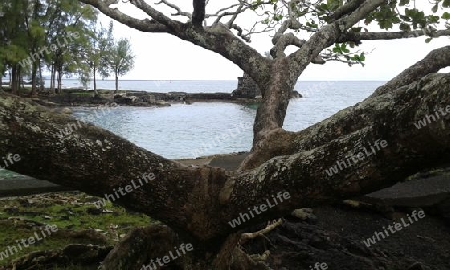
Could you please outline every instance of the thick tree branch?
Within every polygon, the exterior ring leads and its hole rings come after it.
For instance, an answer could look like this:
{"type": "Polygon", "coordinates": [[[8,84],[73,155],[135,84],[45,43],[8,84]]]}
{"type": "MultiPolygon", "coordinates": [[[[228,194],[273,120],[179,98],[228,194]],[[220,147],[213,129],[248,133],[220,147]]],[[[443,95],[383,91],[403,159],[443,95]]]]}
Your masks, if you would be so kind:
{"type": "Polygon", "coordinates": [[[91,5],[96,8],[101,12],[113,19],[130,27],[138,30],[144,32],[169,32],[169,28],[163,24],[160,23],[154,20],[144,19],[145,20],[140,20],[127,15],[121,12],[116,9],[112,9],[106,4],[101,1],[97,0],[78,0],[81,2],[91,5]]]}
{"type": "Polygon", "coordinates": [[[400,87],[401,86],[409,84],[416,80],[425,76],[429,74],[438,72],[442,69],[450,66],[450,46],[446,46],[432,51],[423,59],[419,61],[398,75],[386,84],[380,87],[376,90],[372,96],[382,95],[390,92],[400,87]]]}
{"type": "Polygon", "coordinates": [[[270,78],[270,69],[272,64],[270,60],[262,56],[254,49],[248,45],[241,39],[234,35],[225,25],[219,24],[217,26],[202,28],[186,26],[184,30],[177,33],[176,35],[180,38],[214,52],[218,53],[234,63],[258,82],[262,84],[266,84],[270,78]]]}
{"type": "MultiPolygon", "coordinates": [[[[315,60],[324,49],[334,44],[340,35],[342,33],[364,18],[368,14],[387,1],[385,0],[370,0],[363,3],[356,11],[332,24],[324,26],[302,45],[300,49],[286,58],[274,63],[272,66],[273,71],[276,75],[272,78],[273,84],[266,91],[264,86],[260,86],[262,90],[263,102],[259,107],[255,122],[253,147],[252,151],[258,151],[258,148],[272,131],[282,127],[284,122],[286,109],[289,103],[290,91],[298,80],[298,78],[308,65],[315,60]]],[[[275,40],[275,44],[280,40],[275,40]]],[[[286,30],[289,25],[285,26],[286,30]]]]}
{"type": "Polygon", "coordinates": [[[131,3],[143,11],[154,20],[168,27],[172,33],[180,30],[182,23],[171,19],[148,4],[143,0],[130,0],[130,4],[131,3]]]}
{"type": "Polygon", "coordinates": [[[436,115],[437,110],[445,108],[450,104],[450,74],[433,74],[408,86],[401,87],[392,93],[371,98],[324,121],[315,125],[294,138],[297,154],[276,157],[263,164],[256,169],[230,179],[222,193],[222,200],[232,207],[237,207],[243,203],[242,198],[257,196],[269,197],[276,190],[288,190],[293,198],[283,206],[287,212],[292,209],[289,205],[299,203],[306,207],[314,205],[320,201],[327,202],[369,192],[375,189],[392,185],[395,181],[400,181],[407,176],[428,166],[438,166],[450,161],[450,113],[443,115],[435,122],[422,129],[415,128],[414,123],[429,114],[436,115]],[[374,144],[378,140],[386,140],[388,144],[387,148],[331,176],[324,172],[338,161],[345,162],[350,156],[359,154],[362,148],[374,144]],[[354,130],[348,133],[347,129],[354,130]],[[353,125],[360,127],[355,129],[353,125]]]}
{"type": "MultiPolygon", "coordinates": [[[[354,107],[349,107],[341,112],[338,116],[333,117],[332,121],[325,120],[326,125],[321,125],[317,124],[299,132],[289,132],[279,129],[272,132],[267,140],[261,143],[259,147],[253,151],[241,165],[241,170],[246,170],[254,168],[266,161],[276,156],[286,155],[290,155],[300,151],[306,151],[324,144],[333,139],[334,135],[346,136],[363,127],[371,120],[369,119],[361,119],[358,121],[352,121],[353,117],[343,117],[349,114],[354,114],[358,113],[354,107]],[[310,133],[317,134],[321,134],[321,136],[311,137],[305,135],[310,133]],[[329,131],[325,133],[325,129],[329,131]]],[[[450,46],[446,46],[432,51],[424,58],[401,73],[384,85],[379,87],[371,96],[371,98],[381,95],[394,93],[395,90],[400,88],[428,75],[450,66],[450,46]]]]}
{"type": "Polygon", "coordinates": [[[62,129],[77,122],[68,117],[54,114],[19,99],[2,94],[0,98],[0,152],[19,154],[24,160],[13,164],[7,169],[77,189],[96,195],[113,194],[120,188],[140,179],[144,173],[154,173],[156,178],[116,200],[127,207],[147,214],[164,222],[185,237],[190,237],[195,241],[208,242],[243,228],[232,228],[228,222],[252,208],[266,202],[279,192],[289,192],[290,198],[249,221],[246,227],[264,220],[276,218],[300,206],[305,207],[321,203],[327,203],[376,190],[394,183],[419,170],[447,162],[450,158],[450,114],[419,130],[412,124],[437,109],[450,104],[450,74],[438,74],[429,76],[408,86],[402,87],[391,93],[368,99],[348,111],[341,113],[314,126],[297,139],[297,153],[272,159],[254,170],[228,176],[223,170],[208,167],[186,168],[142,149],[119,137],[91,125],[83,126],[67,136],[57,136],[62,129]],[[325,170],[350,154],[354,154],[377,140],[386,140],[390,146],[360,162],[331,176],[327,176],[325,170]],[[353,132],[343,136],[332,127],[334,122],[342,120],[361,126],[353,132]],[[317,146],[317,140],[327,142],[317,146]]]}
{"type": "Polygon", "coordinates": [[[363,4],[365,0],[352,0],[347,3],[339,8],[332,14],[327,18],[331,20],[330,22],[335,21],[353,12],[363,4]]]}
{"type": "Polygon", "coordinates": [[[444,36],[450,36],[450,29],[444,29],[446,30],[429,31],[425,30],[421,30],[406,32],[375,32],[345,33],[339,37],[338,42],[347,42],[351,41],[354,42],[358,42],[364,40],[389,40],[410,38],[414,38],[422,36],[427,36],[431,37],[436,38],[444,36]]]}
{"type": "Polygon", "coordinates": [[[299,48],[301,48],[306,42],[305,40],[301,40],[292,33],[286,33],[288,34],[281,35],[277,40],[275,46],[271,49],[270,53],[273,58],[277,58],[286,57],[286,55],[284,52],[288,46],[293,45],[299,48]]]}
{"type": "Polygon", "coordinates": [[[110,8],[99,0],[80,0],[81,2],[92,5],[113,19],[144,32],[154,32],[158,30],[157,32],[166,32],[173,35],[209,50],[220,54],[237,65],[243,70],[256,80],[266,83],[269,78],[270,61],[259,54],[256,50],[249,46],[242,40],[234,35],[226,26],[219,24],[212,27],[203,28],[171,20],[163,14],[141,0],[132,0],[133,4],[148,14],[159,27],[156,27],[147,20],[141,21],[130,17],[116,10],[110,8]]]}

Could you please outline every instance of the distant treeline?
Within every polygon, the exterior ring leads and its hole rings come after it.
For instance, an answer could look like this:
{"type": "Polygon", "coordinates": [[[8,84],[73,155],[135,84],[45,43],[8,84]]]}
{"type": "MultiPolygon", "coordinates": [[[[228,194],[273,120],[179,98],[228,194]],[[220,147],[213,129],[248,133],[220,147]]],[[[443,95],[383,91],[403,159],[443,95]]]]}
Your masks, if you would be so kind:
{"type": "Polygon", "coordinates": [[[51,73],[49,89],[53,93],[60,92],[62,87],[62,76],[78,76],[85,86],[89,83],[90,78],[94,78],[94,90],[96,94],[96,85],[95,81],[98,73],[102,77],[115,76],[118,89],[118,77],[123,75],[133,68],[134,61],[129,40],[125,39],[115,40],[113,36],[113,26],[112,21],[107,29],[98,22],[98,12],[91,6],[72,0],[15,0],[13,1],[0,1],[0,85],[2,84],[1,77],[8,75],[11,79],[9,83],[12,93],[16,94],[25,76],[31,77],[32,90],[31,95],[35,95],[42,84],[42,73],[44,69],[51,73]]]}

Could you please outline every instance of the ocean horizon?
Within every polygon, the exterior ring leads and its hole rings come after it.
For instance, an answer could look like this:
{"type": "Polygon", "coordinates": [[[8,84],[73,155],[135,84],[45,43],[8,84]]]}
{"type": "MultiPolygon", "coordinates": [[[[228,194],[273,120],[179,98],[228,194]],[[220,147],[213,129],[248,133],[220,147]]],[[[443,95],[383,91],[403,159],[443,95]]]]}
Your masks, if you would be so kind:
{"type": "MultiPolygon", "coordinates": [[[[164,93],[175,92],[198,93],[215,93],[217,92],[230,93],[237,88],[238,81],[237,80],[119,80],[119,90],[134,91],[142,91],[164,93]]],[[[298,81],[294,89],[303,95],[311,93],[311,92],[320,91],[333,86],[333,84],[337,88],[345,87],[345,85],[350,86],[358,85],[365,89],[364,85],[381,85],[385,83],[385,81],[298,81]]],[[[63,79],[62,82],[63,88],[69,89],[74,88],[80,88],[88,90],[93,90],[93,82],[91,81],[87,88],[84,88],[82,84],[76,79],[63,79]]],[[[97,80],[97,89],[102,90],[115,90],[115,80],[97,80]]],[[[45,85],[48,86],[48,80],[45,85]]]]}

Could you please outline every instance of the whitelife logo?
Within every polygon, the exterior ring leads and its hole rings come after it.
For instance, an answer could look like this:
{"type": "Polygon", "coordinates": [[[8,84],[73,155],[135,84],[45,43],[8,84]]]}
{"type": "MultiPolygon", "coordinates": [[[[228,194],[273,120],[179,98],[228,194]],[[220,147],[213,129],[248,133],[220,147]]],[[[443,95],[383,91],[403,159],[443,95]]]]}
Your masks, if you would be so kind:
{"type": "Polygon", "coordinates": [[[378,139],[379,140],[376,140],[373,146],[369,143],[370,147],[370,151],[365,147],[363,147],[363,151],[360,152],[355,155],[350,156],[347,156],[345,160],[341,160],[337,161],[335,165],[325,170],[327,175],[330,176],[337,174],[341,171],[356,164],[361,161],[370,156],[375,155],[383,148],[387,147],[388,145],[387,141],[378,139]]]}
{"type": "Polygon", "coordinates": [[[169,254],[161,258],[151,259],[150,264],[142,266],[140,270],[155,270],[159,267],[162,267],[170,262],[179,258],[183,255],[184,255],[188,252],[193,250],[193,245],[190,243],[186,244],[181,244],[179,248],[175,247],[175,252],[177,255],[176,257],[173,252],[169,250],[169,254]],[[158,263],[158,265],[155,264],[158,263]],[[181,254],[180,252],[181,249],[181,254]]]}
{"type": "Polygon", "coordinates": [[[405,222],[405,218],[401,218],[401,223],[397,222],[394,222],[393,225],[389,225],[387,229],[383,226],[383,232],[375,232],[375,233],[372,237],[367,239],[367,241],[363,239],[363,243],[368,247],[372,246],[370,245],[374,245],[379,241],[381,241],[381,237],[384,239],[389,236],[390,236],[389,231],[392,235],[393,234],[409,226],[420,219],[424,218],[426,213],[422,210],[419,211],[415,210],[411,213],[411,216],[408,213],[407,216],[409,223],[405,222]],[[414,220],[410,217],[412,216],[414,220]]]}
{"type": "Polygon", "coordinates": [[[17,245],[12,246],[8,246],[4,251],[0,251],[0,260],[2,260],[14,255],[16,253],[23,250],[23,248],[27,248],[32,245],[33,245],[46,238],[52,234],[58,231],[58,229],[56,225],[46,225],[45,228],[40,231],[40,233],[36,232],[35,231],[34,235],[25,239],[17,240],[16,241],[17,245]]]}
{"type": "Polygon", "coordinates": [[[420,128],[425,127],[433,122],[435,122],[441,118],[447,116],[447,114],[450,114],[450,105],[448,105],[445,109],[445,110],[442,108],[437,109],[434,114],[430,114],[425,116],[422,120],[420,120],[416,123],[414,123],[414,124],[417,129],[422,129],[420,128]]]}
{"type": "Polygon", "coordinates": [[[11,152],[4,157],[2,157],[2,161],[3,160],[0,164],[3,163],[3,165],[0,165],[0,170],[6,169],[10,166],[11,166],[15,163],[19,162],[21,159],[20,155],[18,154],[14,154],[14,156],[11,152]]]}
{"type": "Polygon", "coordinates": [[[114,190],[113,188],[114,194],[104,194],[105,198],[103,198],[95,202],[94,201],[94,205],[98,208],[101,208],[106,206],[107,202],[113,202],[120,198],[121,196],[125,196],[130,193],[137,189],[142,187],[143,186],[144,186],[143,180],[144,181],[146,185],[149,181],[153,181],[155,179],[155,175],[152,173],[144,173],[142,176],[142,181],[139,177],[138,180],[139,184],[138,186],[134,180],[132,180],[130,184],[124,187],[119,187],[117,191],[114,187],[114,190]]]}
{"type": "Polygon", "coordinates": [[[270,200],[266,199],[267,204],[265,203],[262,204],[258,206],[254,206],[253,208],[248,208],[249,212],[247,213],[240,213],[238,217],[228,222],[231,227],[234,228],[241,225],[243,223],[255,217],[254,211],[256,212],[256,216],[268,210],[269,209],[274,207],[281,203],[285,200],[287,200],[291,198],[289,192],[278,192],[277,196],[276,197],[272,195],[273,203],[275,204],[272,204],[270,200]]]}

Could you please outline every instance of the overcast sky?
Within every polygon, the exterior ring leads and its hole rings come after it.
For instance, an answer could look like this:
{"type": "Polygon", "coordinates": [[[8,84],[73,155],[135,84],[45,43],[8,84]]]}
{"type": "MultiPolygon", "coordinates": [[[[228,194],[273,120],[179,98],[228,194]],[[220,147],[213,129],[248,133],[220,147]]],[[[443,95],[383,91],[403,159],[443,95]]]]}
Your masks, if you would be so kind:
{"type": "MultiPolygon", "coordinates": [[[[134,80],[233,80],[242,75],[241,69],[226,59],[219,55],[167,34],[143,33],[116,22],[114,34],[118,38],[123,37],[131,40],[133,52],[136,56],[135,61],[135,68],[122,79],[134,80]]],[[[425,37],[420,38],[388,41],[364,42],[360,49],[370,53],[367,57],[365,67],[357,66],[350,67],[346,64],[331,62],[324,65],[315,65],[311,64],[301,76],[299,80],[378,80],[385,81],[390,79],[408,67],[421,59],[432,50],[449,44],[449,37],[435,39],[430,44],[425,43],[425,37]]],[[[262,34],[253,37],[251,45],[263,54],[271,48],[269,34],[262,34]]],[[[140,18],[144,15],[140,12],[129,8],[130,4],[120,4],[119,8],[128,14],[140,18]]],[[[214,10],[225,2],[229,5],[230,1],[210,0],[210,11],[214,10]]],[[[173,1],[185,7],[186,11],[191,11],[190,1],[183,0],[173,1]]],[[[243,15],[240,22],[246,22],[254,20],[252,15],[243,15]]],[[[109,18],[102,16],[101,20],[105,26],[109,22],[109,18]]]]}

